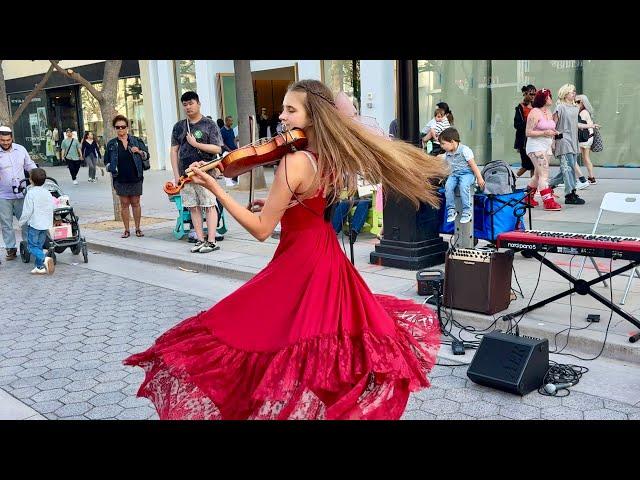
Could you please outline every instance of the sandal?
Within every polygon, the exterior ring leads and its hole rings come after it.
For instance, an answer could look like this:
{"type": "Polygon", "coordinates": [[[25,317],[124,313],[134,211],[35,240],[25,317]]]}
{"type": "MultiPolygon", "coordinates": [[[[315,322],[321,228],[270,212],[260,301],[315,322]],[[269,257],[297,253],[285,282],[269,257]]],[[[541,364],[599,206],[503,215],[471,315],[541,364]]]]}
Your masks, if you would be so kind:
{"type": "Polygon", "coordinates": [[[143,232],[139,229],[136,229],[135,233],[136,237],[144,237],[144,236],[143,232]]]}
{"type": "Polygon", "coordinates": [[[121,238],[129,238],[130,236],[130,232],[129,230],[125,230],[123,234],[122,233],[121,238]]]}

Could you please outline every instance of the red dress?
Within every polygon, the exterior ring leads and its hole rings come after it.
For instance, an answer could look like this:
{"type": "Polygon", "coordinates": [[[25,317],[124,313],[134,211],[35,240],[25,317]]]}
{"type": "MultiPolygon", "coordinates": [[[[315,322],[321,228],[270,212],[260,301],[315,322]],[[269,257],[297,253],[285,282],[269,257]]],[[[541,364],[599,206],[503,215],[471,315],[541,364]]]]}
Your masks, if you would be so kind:
{"type": "Polygon", "coordinates": [[[247,283],[209,309],[183,321],[160,336],[149,350],[128,357],[123,363],[142,367],[147,372],[138,393],[154,403],[161,419],[398,419],[404,411],[410,392],[430,386],[425,374],[433,367],[440,342],[440,335],[437,318],[432,311],[413,302],[385,295],[374,295],[341,250],[331,223],[324,220],[325,198],[318,196],[288,209],[282,218],[280,243],[270,263],[247,283]]]}

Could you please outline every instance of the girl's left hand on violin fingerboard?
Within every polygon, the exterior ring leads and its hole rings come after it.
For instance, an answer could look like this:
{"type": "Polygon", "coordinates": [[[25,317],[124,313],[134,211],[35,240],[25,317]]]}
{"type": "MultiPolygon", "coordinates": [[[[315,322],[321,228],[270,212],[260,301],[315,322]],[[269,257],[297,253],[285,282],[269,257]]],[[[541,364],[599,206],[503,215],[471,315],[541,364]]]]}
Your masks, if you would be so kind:
{"type": "Polygon", "coordinates": [[[201,185],[206,187],[210,186],[213,188],[218,185],[214,178],[206,172],[199,169],[200,165],[207,162],[194,162],[189,167],[193,173],[190,179],[196,184],[201,185]]]}

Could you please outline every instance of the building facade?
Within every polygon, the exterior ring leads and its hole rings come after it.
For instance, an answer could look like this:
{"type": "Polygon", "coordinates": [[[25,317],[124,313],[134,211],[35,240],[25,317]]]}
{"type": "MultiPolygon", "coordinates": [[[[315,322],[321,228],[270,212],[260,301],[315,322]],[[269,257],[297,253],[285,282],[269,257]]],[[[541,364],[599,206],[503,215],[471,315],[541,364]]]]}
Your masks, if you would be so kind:
{"type": "Polygon", "coordinates": [[[488,160],[502,159],[517,165],[520,161],[513,147],[515,134],[513,123],[515,107],[522,99],[521,87],[531,83],[538,89],[546,88],[551,90],[555,103],[559,88],[566,83],[575,85],[578,94],[586,94],[594,110],[593,120],[600,125],[605,147],[604,152],[592,154],[591,159],[596,166],[617,167],[640,167],[640,160],[633,150],[631,141],[640,131],[640,126],[636,119],[640,114],[640,62],[628,60],[420,60],[418,64],[420,121],[423,126],[432,116],[436,102],[447,101],[455,118],[455,127],[459,129],[462,141],[471,147],[480,163],[484,163],[488,160]]]}
{"type": "MultiPolygon", "coordinates": [[[[640,62],[625,60],[418,60],[419,124],[424,125],[432,118],[435,105],[442,100],[448,103],[454,115],[454,125],[460,132],[462,141],[471,147],[479,164],[500,158],[516,166],[521,161],[513,147],[515,132],[513,126],[514,108],[522,98],[521,87],[528,84],[551,89],[555,101],[560,87],[566,83],[574,84],[578,92],[586,94],[594,108],[596,122],[600,124],[606,150],[591,157],[596,166],[639,167],[640,161],[633,152],[631,140],[640,127],[635,118],[640,115],[640,62]]],[[[141,60],[123,62],[119,91],[118,111],[132,120],[133,133],[143,137],[149,145],[153,168],[170,170],[169,154],[171,129],[177,120],[184,117],[179,99],[183,91],[194,90],[198,92],[202,105],[202,113],[216,119],[231,115],[237,125],[233,60],[141,60]]],[[[256,109],[266,108],[268,115],[278,115],[287,86],[293,81],[308,78],[322,80],[336,93],[343,90],[359,107],[361,115],[374,118],[385,131],[396,115],[395,60],[252,60],[251,65],[256,109]]],[[[69,84],[59,85],[50,81],[46,89],[23,114],[16,128],[16,138],[34,153],[41,152],[44,125],[60,124],[63,129],[72,124],[80,130],[92,129],[100,136],[102,121],[97,104],[82,86],[69,84]]],[[[7,78],[7,91],[13,112],[37,79],[37,74],[19,78],[7,78]]],[[[76,67],[97,84],[101,79],[100,63],[88,63],[76,67]]]]}
{"type": "MultiPolygon", "coordinates": [[[[32,99],[30,103],[13,125],[15,140],[27,149],[36,162],[55,155],[53,148],[53,133],[56,129],[60,139],[65,129],[70,128],[81,136],[85,130],[91,130],[103,146],[103,120],[98,103],[85,87],[59,73],[53,73],[41,92],[32,99]]],[[[146,138],[146,129],[143,111],[143,99],[139,65],[137,60],[124,60],[120,71],[116,109],[131,120],[131,130],[134,135],[146,138]]],[[[4,75],[10,113],[12,116],[31,92],[34,85],[40,81],[49,67],[49,61],[13,61],[3,61],[4,75]]],[[[101,90],[104,68],[104,61],[67,61],[60,64],[63,68],[72,68],[97,89],[101,90]]]]}
{"type": "MultiPolygon", "coordinates": [[[[237,125],[237,111],[235,101],[235,88],[233,60],[150,60],[140,62],[148,137],[153,168],[170,169],[169,151],[171,130],[175,122],[184,116],[179,101],[181,93],[194,88],[200,97],[202,113],[216,119],[230,114],[237,125]]],[[[256,109],[266,108],[269,116],[279,114],[286,89],[291,82],[301,79],[316,79],[324,81],[336,93],[342,89],[361,106],[361,114],[375,118],[385,131],[395,116],[395,61],[341,60],[252,60],[251,65],[256,109]]]]}

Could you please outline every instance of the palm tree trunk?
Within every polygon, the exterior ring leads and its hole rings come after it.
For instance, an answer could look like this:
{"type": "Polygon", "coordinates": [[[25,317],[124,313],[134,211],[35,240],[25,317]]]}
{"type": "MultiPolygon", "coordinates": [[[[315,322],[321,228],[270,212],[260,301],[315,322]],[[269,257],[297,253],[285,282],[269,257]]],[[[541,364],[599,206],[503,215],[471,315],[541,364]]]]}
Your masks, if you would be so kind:
{"type": "MultiPolygon", "coordinates": [[[[234,66],[236,85],[236,98],[238,113],[238,132],[240,145],[246,145],[251,142],[249,126],[249,115],[256,115],[253,86],[251,74],[250,60],[234,60],[234,66]]],[[[255,189],[261,189],[266,188],[266,182],[263,168],[259,167],[253,171],[253,183],[255,189]]],[[[238,188],[241,190],[249,190],[250,174],[248,173],[240,176],[238,188]]]]}
{"type": "MultiPolygon", "coordinates": [[[[112,125],[112,120],[118,113],[116,109],[118,81],[119,73],[122,62],[121,60],[107,60],[105,64],[102,93],[102,98],[99,102],[104,128],[104,137],[106,141],[115,137],[116,132],[112,125]]],[[[121,215],[120,200],[111,184],[114,215],[114,221],[122,221],[121,215]]]]}

